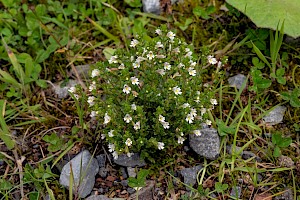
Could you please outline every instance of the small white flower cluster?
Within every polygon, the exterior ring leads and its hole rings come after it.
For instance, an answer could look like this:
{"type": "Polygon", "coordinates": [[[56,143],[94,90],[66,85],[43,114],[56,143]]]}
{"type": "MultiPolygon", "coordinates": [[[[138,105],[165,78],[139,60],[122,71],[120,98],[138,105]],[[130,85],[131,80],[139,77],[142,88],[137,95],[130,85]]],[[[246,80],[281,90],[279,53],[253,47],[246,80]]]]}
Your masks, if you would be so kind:
{"type": "Polygon", "coordinates": [[[68,92],[72,93],[77,100],[79,99],[79,95],[75,93],[77,92],[76,87],[73,86],[69,88],[68,91],[68,92]]]}
{"type": "MultiPolygon", "coordinates": [[[[92,81],[88,88],[90,93],[87,98],[91,119],[99,116],[105,128],[100,138],[107,140],[109,150],[117,160],[119,153],[126,153],[129,157],[133,154],[127,151],[138,151],[146,145],[143,141],[150,140],[156,146],[158,150],[162,150],[168,147],[171,140],[166,137],[158,136],[155,134],[162,132],[167,135],[176,133],[175,145],[182,145],[186,139],[187,134],[194,134],[197,136],[202,136],[200,130],[195,130],[201,123],[212,124],[208,118],[208,114],[213,108],[217,104],[217,100],[213,98],[213,94],[209,88],[205,88],[202,82],[201,71],[202,70],[198,63],[202,63],[200,59],[196,57],[192,50],[192,46],[180,41],[177,37],[175,33],[165,27],[156,30],[157,37],[147,41],[138,38],[132,39],[129,45],[129,53],[118,49],[115,54],[109,58],[108,63],[102,63],[101,68],[92,70],[91,75],[92,81]],[[186,126],[193,127],[186,131],[182,126],[182,122],[186,126]],[[152,119],[156,119],[155,125],[151,124],[144,124],[152,121],[152,119]],[[169,113],[170,109],[174,111],[174,115],[169,113]],[[102,97],[108,101],[101,101],[102,97]],[[156,130],[158,126],[160,130],[156,130]]],[[[208,63],[212,65],[219,65],[219,61],[211,55],[207,57],[208,63]]],[[[207,53],[200,58],[206,58],[207,53]]],[[[75,88],[69,91],[75,93],[75,88]]]]}
{"type": "Polygon", "coordinates": [[[165,121],[165,117],[161,115],[160,114],[158,119],[159,121],[162,125],[164,129],[169,129],[170,128],[169,124],[170,123],[165,121]]]}

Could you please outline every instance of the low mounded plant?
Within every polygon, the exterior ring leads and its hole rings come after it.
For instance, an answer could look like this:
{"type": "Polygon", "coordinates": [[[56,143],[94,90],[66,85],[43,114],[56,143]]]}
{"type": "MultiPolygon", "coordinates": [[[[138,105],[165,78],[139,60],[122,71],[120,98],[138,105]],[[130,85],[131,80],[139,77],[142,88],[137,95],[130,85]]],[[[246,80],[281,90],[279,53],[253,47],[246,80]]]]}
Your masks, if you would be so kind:
{"type": "MultiPolygon", "coordinates": [[[[97,63],[92,71],[87,100],[89,107],[90,117],[103,125],[101,131],[102,139],[108,143],[109,150],[116,160],[118,155],[124,153],[130,156],[134,153],[139,152],[143,158],[151,160],[158,151],[171,151],[184,143],[190,133],[201,137],[200,129],[204,123],[210,126],[212,122],[209,118],[209,113],[217,104],[213,84],[204,84],[202,73],[204,66],[216,66],[220,67],[222,63],[212,56],[208,55],[209,51],[204,50],[200,56],[194,54],[191,46],[175,37],[174,33],[163,26],[155,31],[155,37],[139,36],[131,41],[129,50],[119,48],[108,61],[97,63]]],[[[69,88],[76,98],[80,96],[78,88],[69,88]]]]}

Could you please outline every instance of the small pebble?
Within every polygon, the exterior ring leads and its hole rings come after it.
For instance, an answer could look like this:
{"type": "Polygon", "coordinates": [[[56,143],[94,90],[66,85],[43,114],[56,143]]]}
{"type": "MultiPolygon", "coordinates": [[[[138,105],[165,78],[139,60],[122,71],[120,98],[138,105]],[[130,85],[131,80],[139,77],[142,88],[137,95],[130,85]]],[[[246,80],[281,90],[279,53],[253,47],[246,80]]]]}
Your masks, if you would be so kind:
{"type": "Polygon", "coordinates": [[[99,167],[105,167],[106,157],[106,155],[105,154],[101,154],[97,156],[96,155],[97,162],[98,160],[99,167]]]}
{"type": "Polygon", "coordinates": [[[128,180],[123,180],[120,182],[123,187],[127,187],[128,185],[128,180]]]}
{"type": "Polygon", "coordinates": [[[136,168],[128,167],[127,166],[127,170],[129,177],[134,177],[134,179],[137,175],[135,169],[136,168]]]}
{"type": "Polygon", "coordinates": [[[130,187],[127,189],[127,190],[129,194],[131,194],[135,193],[136,190],[130,187]]]}
{"type": "Polygon", "coordinates": [[[129,178],[128,177],[126,170],[124,167],[119,168],[121,169],[122,177],[125,179],[129,178]]]}
{"type": "Polygon", "coordinates": [[[102,188],[98,188],[98,192],[101,194],[105,193],[104,192],[104,189],[102,188]]]}
{"type": "Polygon", "coordinates": [[[106,178],[108,173],[107,169],[103,167],[102,166],[99,170],[98,174],[99,174],[101,178],[106,178]]]}

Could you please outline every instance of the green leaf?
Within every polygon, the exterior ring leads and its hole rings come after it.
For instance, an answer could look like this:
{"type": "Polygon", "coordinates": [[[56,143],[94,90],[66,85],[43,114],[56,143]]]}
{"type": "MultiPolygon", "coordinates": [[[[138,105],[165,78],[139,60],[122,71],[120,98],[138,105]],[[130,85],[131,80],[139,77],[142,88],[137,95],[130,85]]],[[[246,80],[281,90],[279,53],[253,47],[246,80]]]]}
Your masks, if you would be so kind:
{"type": "Polygon", "coordinates": [[[149,170],[143,169],[142,169],[138,172],[137,177],[138,178],[129,177],[128,180],[128,185],[131,187],[144,187],[146,184],[146,177],[148,176],[149,172],[149,170]]]}
{"type": "Polygon", "coordinates": [[[275,146],[273,154],[274,157],[279,157],[281,155],[281,151],[279,147],[277,146],[275,146]]]}
{"type": "Polygon", "coordinates": [[[224,136],[228,134],[234,134],[236,128],[233,126],[228,126],[230,127],[226,126],[226,125],[222,120],[218,119],[216,119],[217,125],[218,127],[218,131],[220,136],[224,136]]]}
{"type": "Polygon", "coordinates": [[[283,99],[286,100],[290,100],[291,96],[289,92],[282,92],[280,93],[283,99]]]}
{"type": "Polygon", "coordinates": [[[237,9],[242,12],[246,15],[259,27],[266,28],[270,28],[276,30],[279,22],[284,22],[284,33],[285,33],[295,38],[300,36],[300,26],[299,22],[300,14],[299,10],[300,4],[300,0],[290,0],[286,1],[278,0],[267,1],[257,0],[226,0],[226,2],[230,4],[237,9]]]}
{"type": "Polygon", "coordinates": [[[288,137],[289,138],[282,138],[282,139],[277,145],[282,148],[288,147],[292,142],[292,138],[288,137]]]}
{"type": "Polygon", "coordinates": [[[141,0],[125,0],[125,4],[126,2],[129,6],[134,7],[141,7],[142,5],[141,0]]]}
{"type": "Polygon", "coordinates": [[[280,133],[276,133],[272,134],[272,143],[275,145],[279,143],[282,138],[282,137],[280,133]]]}
{"type": "Polygon", "coordinates": [[[228,184],[222,184],[221,182],[217,182],[216,184],[215,182],[215,190],[219,193],[220,193],[224,191],[228,188],[228,184]]]}
{"type": "Polygon", "coordinates": [[[0,191],[6,191],[12,189],[13,185],[8,181],[7,181],[4,179],[0,178],[0,191]]]}
{"type": "Polygon", "coordinates": [[[252,41],[253,49],[254,51],[261,60],[271,68],[271,64],[269,63],[265,57],[261,52],[254,44],[252,41]]]}

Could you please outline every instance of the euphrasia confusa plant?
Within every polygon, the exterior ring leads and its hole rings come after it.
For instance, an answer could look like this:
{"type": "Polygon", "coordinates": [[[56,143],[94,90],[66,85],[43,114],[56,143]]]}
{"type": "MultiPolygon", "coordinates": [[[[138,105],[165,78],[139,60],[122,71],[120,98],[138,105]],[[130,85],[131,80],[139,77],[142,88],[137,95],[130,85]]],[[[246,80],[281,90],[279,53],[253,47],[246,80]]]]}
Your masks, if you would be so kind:
{"type": "MultiPolygon", "coordinates": [[[[146,37],[133,39],[130,44],[130,48],[128,52],[124,49],[118,49],[112,57],[106,62],[99,62],[92,71],[91,76],[91,83],[89,86],[89,94],[87,100],[89,107],[90,117],[96,120],[103,125],[101,132],[102,139],[108,143],[109,150],[116,160],[119,154],[124,153],[130,156],[134,153],[139,152],[142,156],[150,159],[158,151],[167,151],[182,145],[190,133],[201,137],[200,127],[203,122],[210,126],[211,122],[208,117],[208,112],[213,109],[217,102],[214,98],[214,92],[211,85],[207,84],[203,84],[202,67],[208,65],[222,65],[212,56],[208,56],[204,51],[200,57],[193,53],[191,46],[181,41],[172,31],[168,31],[166,27],[163,26],[155,31],[156,37],[152,38],[146,37]]],[[[77,99],[75,88],[71,88],[70,90],[77,99]]]]}

